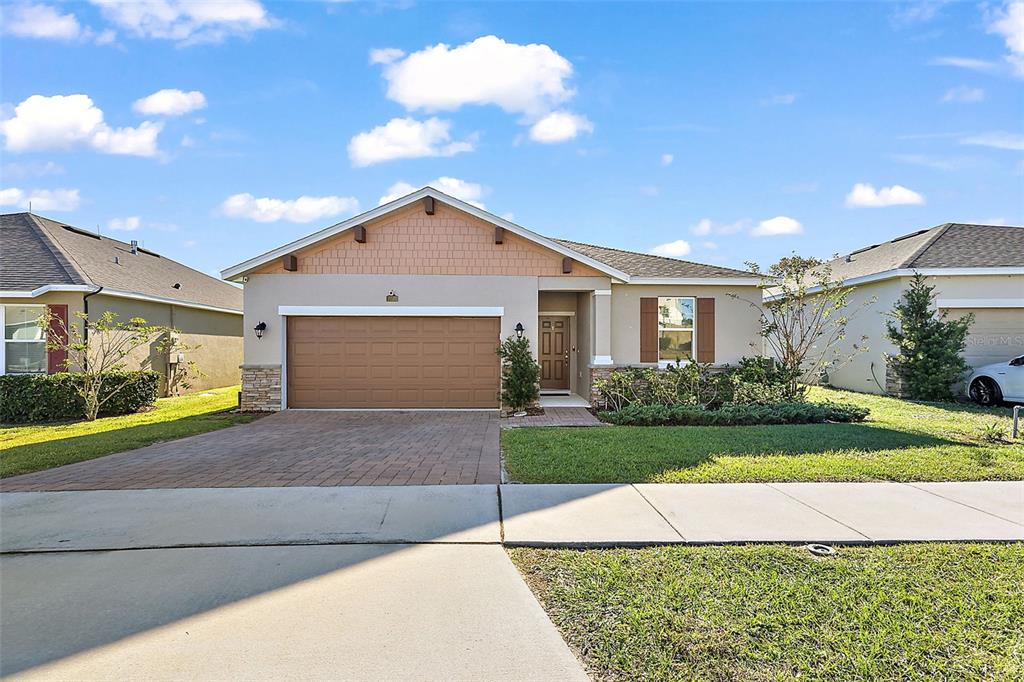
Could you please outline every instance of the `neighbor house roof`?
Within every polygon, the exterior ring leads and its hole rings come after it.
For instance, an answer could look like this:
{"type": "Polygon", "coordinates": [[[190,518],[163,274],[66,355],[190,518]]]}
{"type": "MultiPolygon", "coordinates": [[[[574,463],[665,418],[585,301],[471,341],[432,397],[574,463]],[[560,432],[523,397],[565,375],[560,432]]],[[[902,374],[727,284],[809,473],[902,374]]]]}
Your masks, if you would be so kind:
{"type": "Polygon", "coordinates": [[[0,227],[3,247],[0,256],[0,290],[7,294],[14,292],[33,292],[39,289],[92,290],[101,286],[109,294],[238,312],[242,310],[242,292],[239,288],[141,247],[134,254],[130,244],[29,213],[0,215],[0,227]]]}
{"type": "Polygon", "coordinates": [[[683,283],[694,280],[729,280],[730,284],[757,284],[759,280],[751,273],[645,254],[625,251],[551,238],[538,234],[480,208],[427,186],[407,195],[243,262],[223,270],[221,274],[226,279],[237,279],[272,260],[309,246],[421,200],[430,197],[554,251],[583,263],[615,279],[625,282],[649,280],[668,280],[683,283]]]}
{"type": "Polygon", "coordinates": [[[845,281],[896,271],[925,270],[956,270],[986,268],[1024,268],[1024,227],[953,223],[948,223],[902,236],[889,241],[857,250],[829,262],[833,278],[845,281]]]}

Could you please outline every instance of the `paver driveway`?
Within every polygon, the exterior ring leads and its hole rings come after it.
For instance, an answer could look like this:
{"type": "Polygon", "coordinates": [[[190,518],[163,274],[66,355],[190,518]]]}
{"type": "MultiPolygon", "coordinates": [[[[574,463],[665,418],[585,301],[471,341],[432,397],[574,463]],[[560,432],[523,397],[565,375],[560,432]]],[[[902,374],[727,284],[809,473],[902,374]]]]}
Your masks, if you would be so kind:
{"type": "Polygon", "coordinates": [[[40,472],[4,479],[0,484],[2,491],[83,490],[197,487],[377,485],[405,485],[496,483],[500,481],[499,446],[499,418],[496,412],[357,412],[285,411],[243,425],[40,472]]]}

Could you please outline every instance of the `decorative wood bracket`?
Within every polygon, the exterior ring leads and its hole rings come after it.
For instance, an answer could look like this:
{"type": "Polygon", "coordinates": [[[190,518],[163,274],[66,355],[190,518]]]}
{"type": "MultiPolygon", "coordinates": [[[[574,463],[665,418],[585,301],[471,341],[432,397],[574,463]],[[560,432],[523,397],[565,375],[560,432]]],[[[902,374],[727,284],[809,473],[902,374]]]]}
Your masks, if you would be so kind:
{"type": "Polygon", "coordinates": [[[499,226],[495,226],[494,243],[497,244],[503,244],[504,238],[504,228],[499,226]]]}
{"type": "Polygon", "coordinates": [[[289,254],[282,257],[282,265],[285,270],[291,272],[297,271],[297,257],[293,254],[289,254]]]}
{"type": "Polygon", "coordinates": [[[364,225],[359,225],[354,228],[354,240],[358,243],[366,243],[366,229],[364,225]]]}
{"type": "Polygon", "coordinates": [[[424,210],[427,215],[435,215],[435,201],[433,197],[428,196],[423,199],[424,210]]]}
{"type": "Polygon", "coordinates": [[[573,259],[569,257],[564,257],[562,263],[562,274],[568,274],[572,272],[572,267],[573,259]]]}

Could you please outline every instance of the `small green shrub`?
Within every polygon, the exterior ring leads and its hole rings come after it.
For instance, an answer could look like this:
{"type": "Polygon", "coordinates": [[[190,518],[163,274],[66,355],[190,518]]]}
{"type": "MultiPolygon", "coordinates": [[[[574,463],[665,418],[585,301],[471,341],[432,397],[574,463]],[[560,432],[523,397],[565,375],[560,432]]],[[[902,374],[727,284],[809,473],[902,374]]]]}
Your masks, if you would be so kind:
{"type": "Polygon", "coordinates": [[[502,402],[514,410],[522,410],[536,402],[539,397],[540,366],[533,360],[528,337],[517,338],[510,336],[498,347],[497,352],[501,359],[502,365],[502,402]]]}
{"type": "MultiPolygon", "coordinates": [[[[79,386],[82,380],[81,375],[70,373],[57,373],[34,375],[0,375],[0,422],[19,423],[57,421],[82,418],[85,403],[79,392],[79,386]]],[[[100,414],[105,417],[133,413],[154,404],[158,393],[160,374],[150,371],[122,371],[106,373],[100,398],[104,400],[100,414]]]]}
{"type": "Polygon", "coordinates": [[[634,404],[613,412],[603,412],[599,415],[602,420],[616,425],[645,426],[725,426],[795,424],[834,422],[861,422],[868,416],[868,409],[853,404],[830,402],[819,403],[801,402],[784,402],[775,404],[755,405],[728,405],[712,410],[697,406],[673,405],[675,406],[634,404]]]}

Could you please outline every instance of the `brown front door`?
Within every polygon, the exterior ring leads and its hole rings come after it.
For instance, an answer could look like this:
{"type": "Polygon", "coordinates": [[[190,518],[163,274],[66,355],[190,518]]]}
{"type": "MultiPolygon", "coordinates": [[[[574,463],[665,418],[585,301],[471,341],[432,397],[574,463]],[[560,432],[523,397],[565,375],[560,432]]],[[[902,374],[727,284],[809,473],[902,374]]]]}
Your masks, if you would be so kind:
{"type": "Polygon", "coordinates": [[[541,381],[540,385],[542,389],[569,389],[570,359],[570,343],[569,318],[562,316],[543,316],[539,318],[540,330],[540,340],[539,359],[541,367],[541,381]]]}

